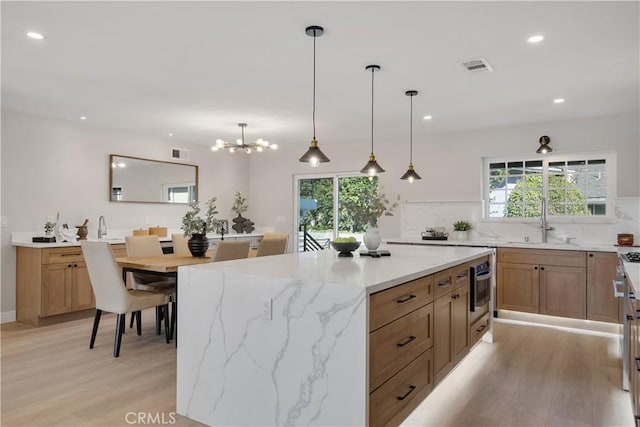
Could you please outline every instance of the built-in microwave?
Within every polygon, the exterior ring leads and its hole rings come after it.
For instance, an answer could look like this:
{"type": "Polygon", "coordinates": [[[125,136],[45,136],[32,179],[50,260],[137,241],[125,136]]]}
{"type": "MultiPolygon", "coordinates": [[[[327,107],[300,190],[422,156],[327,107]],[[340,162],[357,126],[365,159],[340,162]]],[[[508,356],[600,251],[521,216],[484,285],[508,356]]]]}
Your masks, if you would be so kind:
{"type": "Polygon", "coordinates": [[[470,311],[474,312],[476,308],[484,305],[489,302],[491,294],[491,279],[492,275],[490,261],[485,261],[470,267],[470,311]]]}

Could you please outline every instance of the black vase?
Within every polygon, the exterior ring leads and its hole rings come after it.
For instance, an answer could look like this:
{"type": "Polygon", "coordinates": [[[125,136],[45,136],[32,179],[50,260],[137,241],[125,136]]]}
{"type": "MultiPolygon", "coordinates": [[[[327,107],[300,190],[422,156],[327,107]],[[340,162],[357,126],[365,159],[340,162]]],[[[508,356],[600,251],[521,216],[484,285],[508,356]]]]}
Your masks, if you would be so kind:
{"type": "Polygon", "coordinates": [[[188,247],[193,257],[204,257],[209,245],[209,242],[205,234],[197,233],[193,233],[191,237],[188,241],[188,247]]]}

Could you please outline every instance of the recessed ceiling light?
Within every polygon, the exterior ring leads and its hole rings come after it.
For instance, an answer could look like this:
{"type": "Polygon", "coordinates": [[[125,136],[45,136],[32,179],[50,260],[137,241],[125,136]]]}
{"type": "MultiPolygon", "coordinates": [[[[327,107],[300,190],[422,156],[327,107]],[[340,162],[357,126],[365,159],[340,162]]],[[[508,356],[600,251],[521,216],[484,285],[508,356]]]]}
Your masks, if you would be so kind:
{"type": "Polygon", "coordinates": [[[85,116],[80,116],[80,118],[79,116],[80,120],[85,120],[88,118],[85,116]]]}
{"type": "Polygon", "coordinates": [[[432,120],[432,116],[431,115],[427,115],[422,118],[425,120],[432,120]]]}
{"type": "Polygon", "coordinates": [[[564,103],[565,101],[565,99],[563,98],[557,98],[552,101],[557,104],[564,103]]]}
{"type": "Polygon", "coordinates": [[[538,43],[544,40],[544,36],[542,35],[533,35],[527,39],[528,43],[529,43],[533,44],[538,43]]]}
{"type": "Polygon", "coordinates": [[[41,34],[36,32],[31,32],[31,31],[26,33],[27,37],[37,40],[42,40],[45,38],[44,35],[41,34]]]}
{"type": "Polygon", "coordinates": [[[168,133],[168,136],[172,137],[173,135],[173,133],[168,133]]]}

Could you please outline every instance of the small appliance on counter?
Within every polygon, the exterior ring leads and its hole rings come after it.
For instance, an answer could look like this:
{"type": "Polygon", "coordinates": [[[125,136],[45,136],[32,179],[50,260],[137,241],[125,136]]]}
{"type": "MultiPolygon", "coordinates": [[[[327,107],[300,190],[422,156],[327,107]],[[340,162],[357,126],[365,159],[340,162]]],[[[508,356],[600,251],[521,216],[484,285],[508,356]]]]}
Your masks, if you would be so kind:
{"type": "Polygon", "coordinates": [[[448,240],[448,233],[446,233],[444,227],[437,227],[435,228],[426,228],[424,232],[421,232],[422,240],[448,240]]]}

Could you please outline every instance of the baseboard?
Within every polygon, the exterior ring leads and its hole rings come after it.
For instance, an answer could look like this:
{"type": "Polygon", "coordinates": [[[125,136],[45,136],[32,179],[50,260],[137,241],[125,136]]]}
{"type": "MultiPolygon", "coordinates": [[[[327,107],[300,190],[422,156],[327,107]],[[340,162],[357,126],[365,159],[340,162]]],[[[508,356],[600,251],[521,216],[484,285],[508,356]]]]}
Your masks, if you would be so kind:
{"type": "Polygon", "coordinates": [[[1,312],[0,315],[0,323],[4,323],[15,322],[16,320],[16,311],[10,311],[6,312],[1,312]]]}
{"type": "Polygon", "coordinates": [[[621,331],[621,324],[578,319],[567,318],[506,310],[499,310],[499,317],[492,319],[498,323],[505,323],[524,324],[557,329],[577,333],[611,337],[620,335],[621,331]]]}

